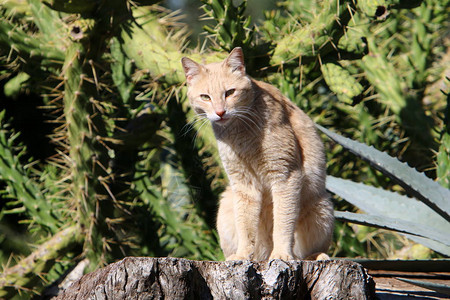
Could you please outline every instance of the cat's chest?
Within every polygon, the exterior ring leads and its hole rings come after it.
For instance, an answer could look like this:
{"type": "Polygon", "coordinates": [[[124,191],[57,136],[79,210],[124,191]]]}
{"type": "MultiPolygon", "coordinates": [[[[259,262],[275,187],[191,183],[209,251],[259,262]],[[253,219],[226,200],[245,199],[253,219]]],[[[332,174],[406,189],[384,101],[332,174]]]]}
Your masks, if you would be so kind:
{"type": "Polygon", "coordinates": [[[251,138],[235,140],[234,139],[233,143],[226,143],[228,142],[218,140],[219,153],[224,165],[228,166],[235,165],[240,165],[241,167],[254,165],[254,161],[259,160],[260,152],[260,148],[251,138]]]}

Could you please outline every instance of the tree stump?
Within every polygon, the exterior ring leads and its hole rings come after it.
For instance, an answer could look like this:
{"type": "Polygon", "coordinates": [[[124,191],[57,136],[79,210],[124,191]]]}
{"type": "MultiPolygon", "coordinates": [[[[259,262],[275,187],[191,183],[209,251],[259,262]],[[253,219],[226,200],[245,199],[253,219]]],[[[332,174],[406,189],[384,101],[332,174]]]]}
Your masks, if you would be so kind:
{"type": "Polygon", "coordinates": [[[261,262],[241,261],[214,262],[210,261],[194,261],[178,258],[163,258],[127,257],[127,258],[85,275],[65,290],[61,291],[56,299],[191,299],[358,299],[375,299],[375,283],[363,267],[357,263],[342,260],[328,261],[290,261],[274,260],[261,262]]]}

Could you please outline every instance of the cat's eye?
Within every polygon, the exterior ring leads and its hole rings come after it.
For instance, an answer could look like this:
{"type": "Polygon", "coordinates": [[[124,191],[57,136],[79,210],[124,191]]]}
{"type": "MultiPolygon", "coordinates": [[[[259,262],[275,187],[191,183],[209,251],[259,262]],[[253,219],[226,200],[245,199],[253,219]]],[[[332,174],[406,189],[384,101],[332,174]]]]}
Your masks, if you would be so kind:
{"type": "Polygon", "coordinates": [[[225,98],[227,98],[232,95],[234,94],[235,90],[236,89],[230,89],[226,91],[225,94],[225,98]]]}
{"type": "Polygon", "coordinates": [[[206,101],[210,101],[211,99],[209,95],[205,94],[201,94],[200,96],[201,100],[206,101]]]}

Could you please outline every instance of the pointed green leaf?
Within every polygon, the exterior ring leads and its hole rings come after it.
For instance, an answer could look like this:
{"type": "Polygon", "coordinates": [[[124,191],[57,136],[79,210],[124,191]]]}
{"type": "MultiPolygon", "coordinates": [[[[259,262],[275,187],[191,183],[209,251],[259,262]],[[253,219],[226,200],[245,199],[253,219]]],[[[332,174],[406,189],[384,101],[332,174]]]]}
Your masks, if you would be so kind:
{"type": "Polygon", "coordinates": [[[428,238],[437,241],[439,241],[447,245],[450,245],[450,236],[446,233],[430,227],[414,222],[410,222],[382,216],[347,212],[335,211],[335,216],[337,220],[350,222],[362,225],[371,226],[383,229],[392,230],[397,232],[410,234],[428,238]]]}
{"type": "Polygon", "coordinates": [[[450,221],[450,191],[428,178],[423,174],[408,166],[408,165],[389,155],[364,144],[344,137],[338,134],[332,132],[319,125],[316,125],[320,130],[333,140],[356,155],[369,162],[375,168],[396,181],[408,192],[431,208],[448,221],[450,221]]]}
{"type": "MultiPolygon", "coordinates": [[[[331,192],[339,196],[360,209],[366,213],[373,215],[387,216],[391,218],[396,218],[407,221],[419,223],[444,232],[450,232],[450,222],[448,222],[429,207],[417,200],[392,192],[344,179],[328,176],[327,179],[327,189],[331,192]]],[[[412,235],[404,234],[409,238],[430,248],[442,254],[450,256],[450,246],[441,243],[433,240],[412,235]]]]}

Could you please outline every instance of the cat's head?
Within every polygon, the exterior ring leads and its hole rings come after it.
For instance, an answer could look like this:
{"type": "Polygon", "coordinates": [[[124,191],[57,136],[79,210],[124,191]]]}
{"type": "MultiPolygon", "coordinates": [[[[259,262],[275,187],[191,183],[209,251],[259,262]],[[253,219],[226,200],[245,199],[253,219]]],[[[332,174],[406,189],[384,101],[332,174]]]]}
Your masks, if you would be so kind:
{"type": "Polygon", "coordinates": [[[182,58],[182,64],[185,72],[188,88],[188,97],[192,107],[197,114],[207,117],[210,121],[220,125],[225,125],[236,116],[243,113],[250,108],[249,106],[253,99],[253,92],[251,79],[246,75],[244,61],[243,53],[241,48],[234,48],[226,59],[219,63],[214,63],[203,65],[185,57],[182,58]]]}

